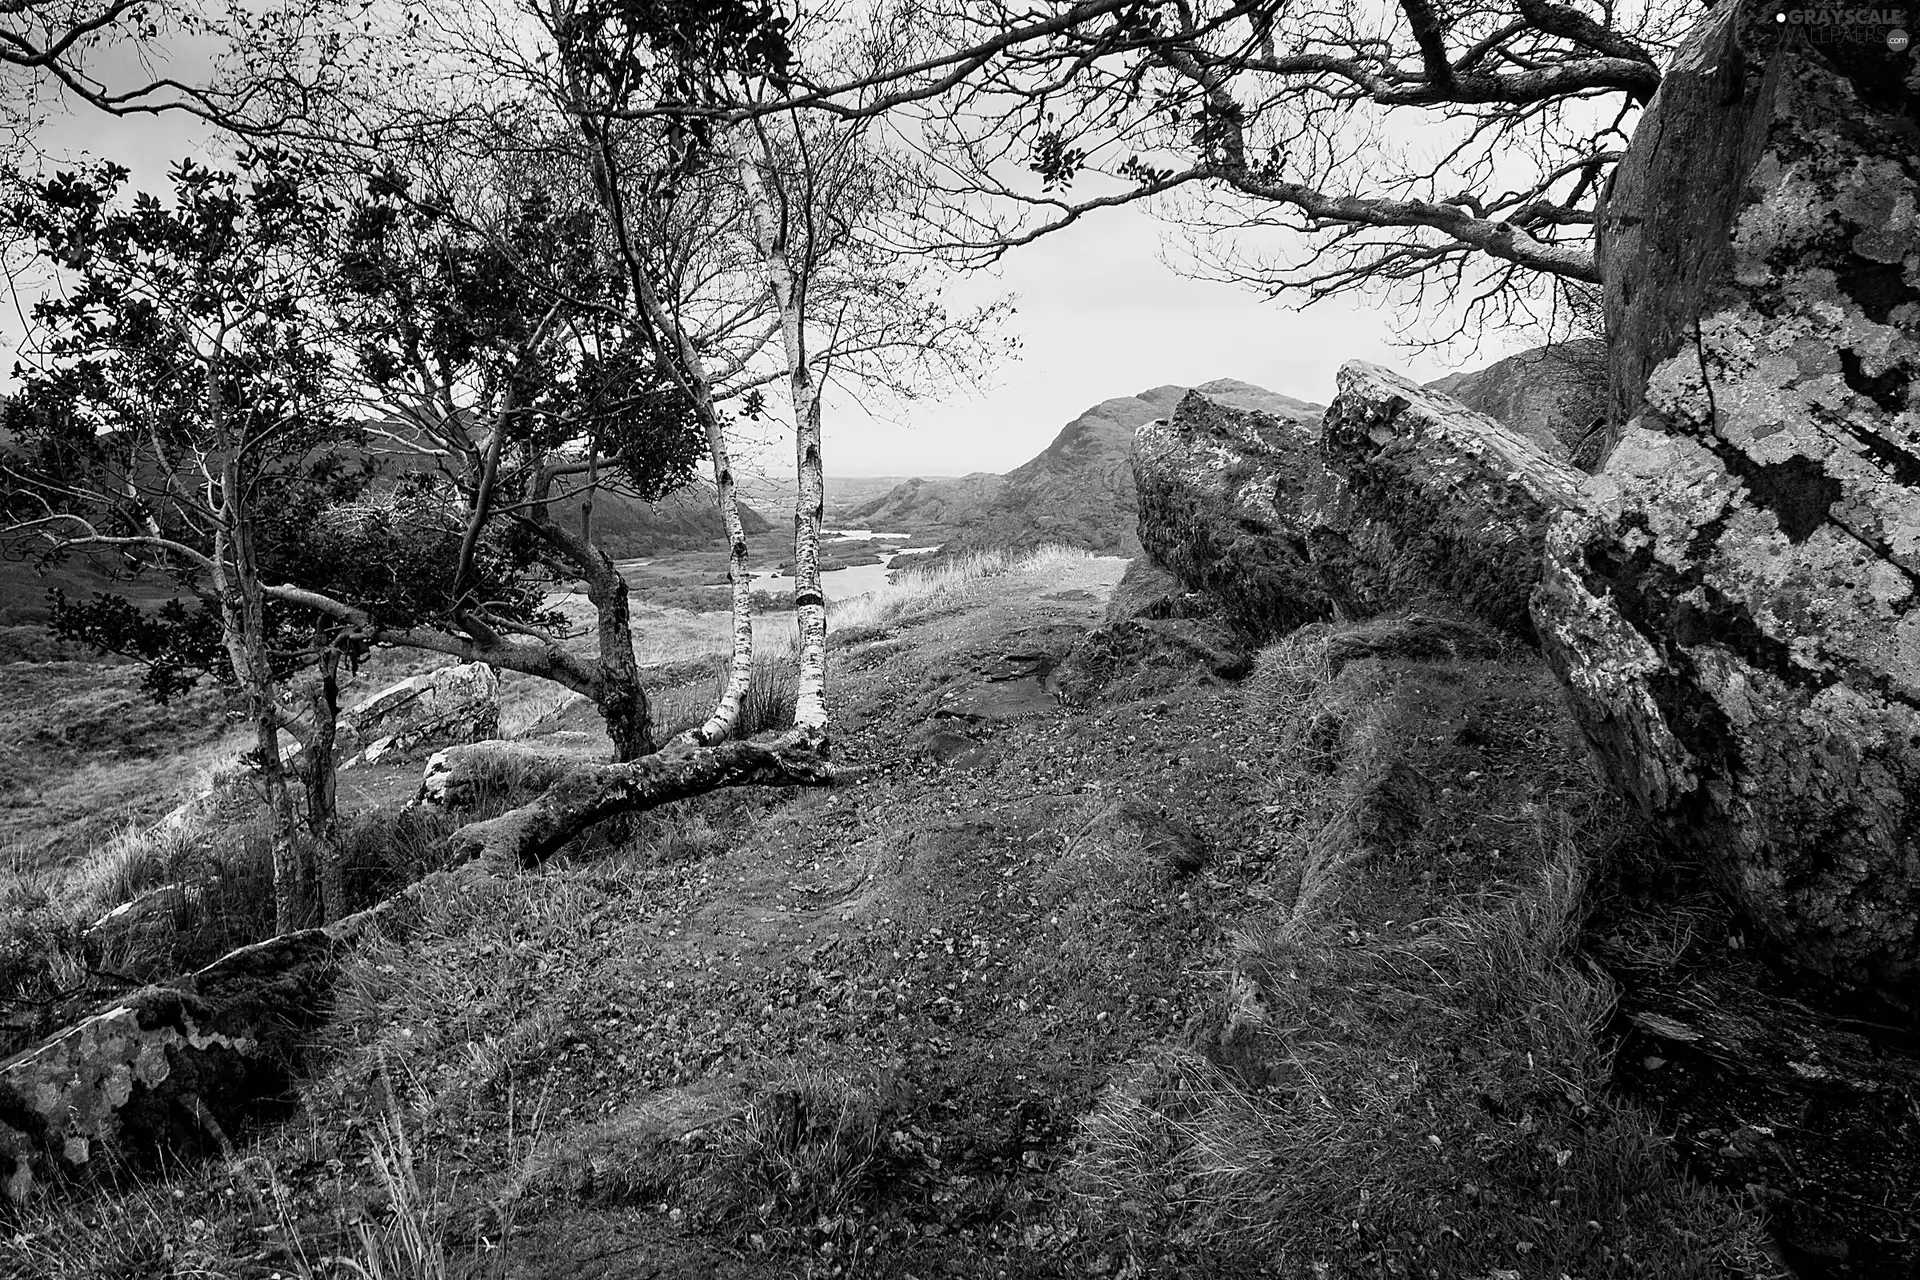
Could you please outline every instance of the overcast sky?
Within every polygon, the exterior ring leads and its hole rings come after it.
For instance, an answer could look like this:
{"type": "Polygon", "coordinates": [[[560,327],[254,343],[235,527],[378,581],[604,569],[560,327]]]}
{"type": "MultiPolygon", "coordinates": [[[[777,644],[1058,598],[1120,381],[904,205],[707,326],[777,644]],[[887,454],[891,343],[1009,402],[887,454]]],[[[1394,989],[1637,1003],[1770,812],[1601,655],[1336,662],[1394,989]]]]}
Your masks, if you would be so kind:
{"type": "MultiPolygon", "coordinates": [[[[1065,231],[1009,253],[996,279],[969,285],[966,301],[979,302],[1002,292],[1019,295],[1012,327],[1022,340],[1021,358],[986,372],[976,387],[954,389],[938,402],[916,404],[905,422],[874,419],[844,399],[828,404],[824,453],[830,475],[939,475],[1008,470],[1038,453],[1067,422],[1099,401],[1164,384],[1193,384],[1228,376],[1308,401],[1327,402],[1339,364],[1356,357],[1396,367],[1423,381],[1490,362],[1512,349],[1490,338],[1478,355],[1463,353],[1452,363],[1395,344],[1391,312],[1364,300],[1326,302],[1298,312],[1225,284],[1184,279],[1159,261],[1160,227],[1147,213],[1125,208],[1104,211],[1065,231]]],[[[50,149],[111,157],[131,168],[135,187],[163,191],[169,164],[186,154],[206,155],[201,131],[181,117],[121,119],[88,112],[67,114],[47,130],[50,149]]]]}
{"type": "MultiPolygon", "coordinates": [[[[1165,384],[1191,385],[1227,376],[1307,401],[1326,403],[1334,393],[1334,372],[1348,359],[1364,359],[1396,367],[1425,382],[1456,367],[1394,344],[1389,312],[1363,302],[1331,301],[1297,312],[1230,285],[1184,279],[1159,261],[1160,227],[1142,210],[1112,209],[1008,255],[997,284],[1019,296],[1013,323],[1024,344],[1020,359],[995,370],[975,395],[958,391],[938,406],[919,405],[904,427],[873,421],[854,411],[827,426],[828,466],[845,474],[952,474],[971,470],[1006,471],[1033,456],[1070,420],[1099,401],[1165,384]]],[[[1490,341],[1472,367],[1506,354],[1490,341]]]]}

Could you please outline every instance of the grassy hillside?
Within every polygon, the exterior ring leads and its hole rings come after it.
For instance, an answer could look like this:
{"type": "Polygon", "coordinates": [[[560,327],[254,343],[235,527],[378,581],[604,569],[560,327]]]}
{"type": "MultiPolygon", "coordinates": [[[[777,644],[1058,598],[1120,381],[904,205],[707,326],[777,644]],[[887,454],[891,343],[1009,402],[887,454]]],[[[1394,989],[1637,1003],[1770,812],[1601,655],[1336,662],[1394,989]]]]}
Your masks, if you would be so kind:
{"type": "Polygon", "coordinates": [[[979,472],[960,477],[910,478],[899,482],[883,493],[845,508],[841,517],[845,524],[893,532],[910,532],[929,537],[948,537],[973,523],[1006,486],[1006,478],[995,473],[979,472]]]}
{"type": "MultiPolygon", "coordinates": [[[[1138,1276],[1753,1277],[1777,1275],[1747,1200],[1688,1181],[1641,1110],[1608,1090],[1610,984],[1578,955],[1589,878],[1632,844],[1537,658],[1482,645],[1469,660],[1422,645],[1419,619],[1309,628],[1263,651],[1239,685],[1176,666],[1141,668],[1080,711],[1049,703],[995,718],[978,696],[1045,672],[1101,613],[1124,564],[1079,553],[975,560],[970,571],[917,577],[834,618],[836,756],[880,766],[865,783],[829,791],[748,789],[684,802],[594,839],[545,872],[436,890],[350,964],[323,1040],[291,1089],[294,1108],[235,1129],[236,1150],[173,1162],[125,1184],[74,1188],[17,1212],[0,1246],[0,1273],[25,1276],[410,1277],[1138,1276]]],[[[392,868],[430,854],[437,831],[376,811],[356,819],[366,864],[392,868]]],[[[78,890],[41,887],[43,913],[78,890]]]]}
{"type": "Polygon", "coordinates": [[[42,565],[32,560],[0,554],[0,628],[44,623],[50,614],[49,591],[56,587],[77,598],[103,592],[121,594],[141,605],[156,605],[181,593],[164,575],[148,573],[130,577],[114,559],[73,555],[56,564],[42,565]]]}
{"type": "MultiPolygon", "coordinates": [[[[596,541],[616,560],[725,547],[726,540],[711,481],[701,480],[687,486],[655,503],[645,503],[617,493],[599,493],[593,499],[592,527],[596,541]]],[[[746,501],[739,502],[742,525],[749,536],[766,535],[774,526],[746,501]]],[[[583,502],[578,496],[553,504],[556,521],[578,528],[583,502]]]]}

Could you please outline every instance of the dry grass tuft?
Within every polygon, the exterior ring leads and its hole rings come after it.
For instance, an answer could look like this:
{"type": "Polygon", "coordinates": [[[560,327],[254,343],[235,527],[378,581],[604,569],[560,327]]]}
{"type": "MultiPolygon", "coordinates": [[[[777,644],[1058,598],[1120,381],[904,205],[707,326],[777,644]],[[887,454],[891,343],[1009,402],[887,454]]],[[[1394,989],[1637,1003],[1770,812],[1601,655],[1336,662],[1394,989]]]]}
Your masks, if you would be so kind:
{"type": "Polygon", "coordinates": [[[737,1115],[716,1127],[696,1181],[703,1213],[762,1248],[782,1249],[802,1245],[817,1253],[835,1253],[853,1243],[858,1217],[878,1192],[886,1151],[888,1108],[865,1083],[847,1074],[789,1067],[781,1075],[759,1087],[737,1115]]]}
{"type": "Polygon", "coordinates": [[[993,550],[973,552],[928,567],[910,566],[895,573],[886,587],[829,606],[829,631],[838,643],[877,638],[895,623],[927,617],[962,607],[976,597],[982,582],[1008,574],[1035,573],[1092,559],[1092,553],[1082,548],[1048,545],[1025,552],[993,550]]]}
{"type": "Polygon", "coordinates": [[[1483,1274],[1490,1262],[1529,1275],[1598,1277],[1772,1275],[1758,1220],[1722,1195],[1694,1186],[1674,1166],[1646,1115],[1607,1096],[1608,1065],[1594,1034],[1613,1006],[1608,984],[1574,967],[1566,951],[1578,918],[1579,854],[1565,845],[1536,888],[1505,903],[1426,922],[1414,937],[1357,948],[1342,928],[1251,930],[1239,936],[1221,1010],[1196,1043],[1162,1047],[1111,1088],[1084,1122],[1068,1172],[1069,1186],[1095,1220],[1123,1211],[1137,1230],[1142,1218],[1206,1254],[1261,1256],[1338,1275],[1379,1263],[1390,1274],[1483,1274]]]}

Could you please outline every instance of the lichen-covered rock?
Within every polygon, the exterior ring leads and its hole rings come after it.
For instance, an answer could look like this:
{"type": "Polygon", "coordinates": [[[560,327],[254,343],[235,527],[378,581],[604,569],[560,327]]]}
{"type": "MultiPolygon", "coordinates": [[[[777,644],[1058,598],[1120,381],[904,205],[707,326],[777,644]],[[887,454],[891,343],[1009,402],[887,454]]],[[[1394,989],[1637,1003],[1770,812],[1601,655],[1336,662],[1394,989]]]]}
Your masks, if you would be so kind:
{"type": "Polygon", "coordinates": [[[1430,600],[1452,600],[1502,631],[1532,639],[1527,600],[1537,578],[1547,524],[1574,499],[1579,473],[1502,424],[1377,366],[1353,361],[1339,371],[1339,393],[1320,424],[1227,408],[1192,393],[1169,420],[1142,427],[1135,442],[1143,545],[1186,585],[1217,599],[1226,619],[1255,635],[1274,636],[1319,619],[1364,617],[1430,600]]]}
{"type": "Polygon", "coordinates": [[[1136,432],[1134,459],[1141,540],[1148,555],[1189,587],[1214,599],[1225,618],[1253,634],[1279,634],[1338,611],[1370,607],[1372,598],[1354,599],[1350,584],[1325,575],[1314,545],[1326,527],[1326,510],[1339,499],[1339,485],[1319,459],[1317,426],[1305,419],[1232,408],[1190,391],[1168,419],[1148,423],[1136,432]]]}
{"type": "Polygon", "coordinates": [[[1555,526],[1534,613],[1547,654],[1571,690],[1584,727],[1618,782],[1670,833],[1710,859],[1723,889],[1783,956],[1805,968],[1920,1009],[1920,398],[1920,132],[1913,129],[1920,65],[1858,43],[1812,46],[1753,4],[1723,6],[1684,42],[1613,181],[1601,222],[1602,263],[1614,341],[1611,396],[1617,414],[1630,415],[1601,472],[1586,484],[1584,508],[1555,526]]]}
{"type": "Polygon", "coordinates": [[[348,763],[371,762],[393,754],[489,740],[497,735],[500,711],[498,672],[483,663],[459,663],[396,682],[343,713],[339,733],[341,754],[351,756],[357,747],[362,749],[348,763]]]}
{"type": "Polygon", "coordinates": [[[1428,598],[1452,600],[1497,629],[1532,641],[1528,599],[1539,577],[1541,553],[1549,523],[1575,501],[1580,474],[1514,430],[1379,366],[1356,361],[1344,365],[1337,376],[1339,393],[1327,410],[1322,429],[1327,466],[1339,476],[1346,496],[1341,515],[1354,545],[1373,547],[1370,557],[1387,569],[1383,596],[1397,606],[1428,598]]]}
{"type": "Polygon", "coordinates": [[[188,994],[170,989],[151,988],[0,1065],[0,1097],[9,1105],[0,1129],[0,1160],[11,1165],[4,1177],[4,1192],[15,1201],[23,1199],[35,1182],[35,1169],[49,1161],[71,1169],[88,1164],[99,1142],[139,1136],[128,1115],[133,1106],[165,1125],[170,1106],[194,1107],[200,1075],[231,1076],[236,1061],[254,1057],[256,1043],[245,1037],[229,1037],[210,1029],[207,1006],[188,994]]]}
{"type": "MultiPolygon", "coordinates": [[[[184,978],[137,991],[0,1064],[0,1189],[17,1202],[47,1176],[86,1168],[103,1148],[130,1155],[173,1146],[179,1133],[199,1133],[208,1146],[227,1146],[226,1128],[257,1105],[285,1091],[289,1069],[311,1029],[324,1016],[333,979],[349,946],[374,926],[393,919],[406,899],[404,895],[320,929],[298,931],[238,949],[184,978]]],[[[421,882],[414,892],[427,892],[461,873],[444,872],[421,882]]]]}

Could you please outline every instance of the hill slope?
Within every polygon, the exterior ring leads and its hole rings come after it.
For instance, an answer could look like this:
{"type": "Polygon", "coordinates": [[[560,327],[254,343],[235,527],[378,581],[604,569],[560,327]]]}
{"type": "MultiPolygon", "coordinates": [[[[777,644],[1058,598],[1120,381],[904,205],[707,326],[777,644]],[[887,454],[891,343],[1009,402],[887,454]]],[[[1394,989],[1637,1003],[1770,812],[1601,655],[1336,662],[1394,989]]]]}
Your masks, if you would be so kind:
{"type": "MultiPolygon", "coordinates": [[[[716,505],[712,481],[702,478],[651,504],[626,495],[604,492],[595,497],[592,518],[596,541],[615,559],[647,557],[679,551],[717,549],[725,546],[724,528],[716,505]]],[[[742,525],[749,536],[766,533],[774,526],[746,501],[739,502],[742,525]]],[[[577,497],[554,505],[560,522],[578,525],[582,503],[577,497]]]]}
{"type": "MultiPolygon", "coordinates": [[[[984,472],[952,479],[912,480],[847,513],[850,520],[946,536],[948,553],[994,547],[1024,548],[1053,541],[1108,554],[1138,555],[1137,508],[1131,460],[1133,434],[1141,425],[1168,414],[1190,388],[1169,384],[1097,403],[1065,426],[1042,453],[1001,477],[984,472]]],[[[1234,379],[1220,378],[1195,387],[1216,400],[1239,407],[1292,416],[1320,413],[1320,407],[1234,379]]]]}
{"type": "Polygon", "coordinates": [[[901,482],[883,494],[847,509],[842,518],[846,524],[887,530],[904,530],[922,534],[943,534],[959,528],[992,502],[1005,486],[1006,478],[996,473],[978,472],[959,477],[913,478],[901,482]]]}
{"type": "MultiPolygon", "coordinates": [[[[1552,675],[1530,651],[1508,660],[1416,657],[1417,620],[1310,628],[1266,652],[1238,686],[1173,666],[1141,667],[1087,709],[1005,706],[1006,691],[1100,620],[1122,565],[1056,555],[889,620],[888,634],[836,642],[836,755],[874,767],[857,787],[726,790],[659,810],[538,875],[447,877],[415,890],[403,921],[346,956],[320,1054],[268,1117],[220,1113],[249,1159],[170,1159],[157,1173],[46,1196],[0,1242],[0,1274],[109,1280],[176,1258],[175,1274],[289,1275],[304,1256],[345,1255],[357,1266],[415,1239],[428,1263],[382,1273],[747,1280],[795,1276],[1272,1276],[1276,1256],[1326,1260],[1325,1275],[1490,1275],[1583,1275],[1592,1280],[1761,1275],[1758,1210],[1690,1184],[1643,1114],[1608,1091],[1610,989],[1565,955],[1582,879],[1570,864],[1611,837],[1609,813],[1552,675]]],[[[362,820],[370,852],[417,825],[376,815],[362,820]]]]}
{"type": "Polygon", "coordinates": [[[1569,457],[1591,469],[1591,462],[1583,461],[1588,430],[1595,418],[1605,413],[1606,376],[1604,343],[1597,339],[1579,339],[1524,351],[1479,370],[1455,374],[1425,385],[1449,396],[1523,434],[1554,456],[1569,457]]]}

